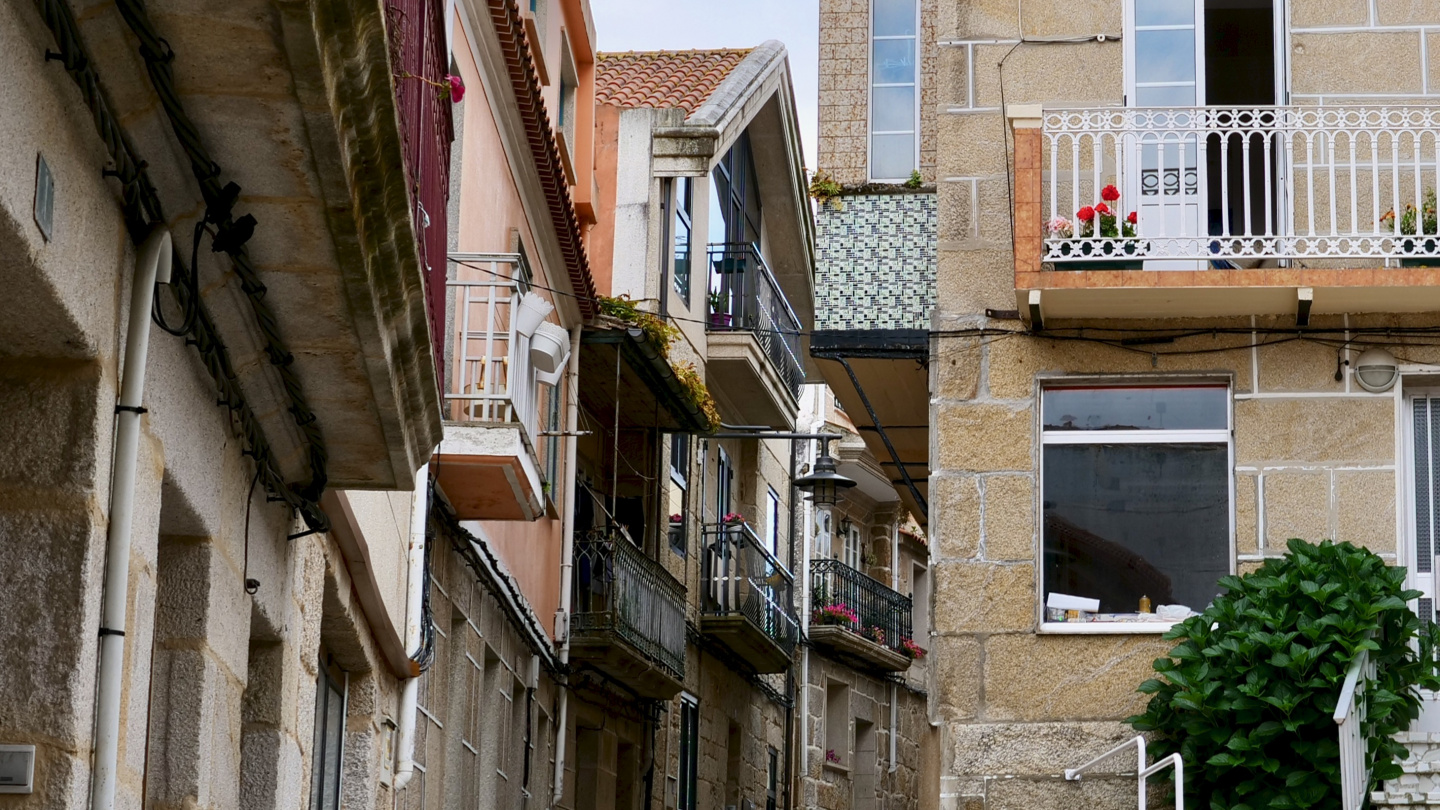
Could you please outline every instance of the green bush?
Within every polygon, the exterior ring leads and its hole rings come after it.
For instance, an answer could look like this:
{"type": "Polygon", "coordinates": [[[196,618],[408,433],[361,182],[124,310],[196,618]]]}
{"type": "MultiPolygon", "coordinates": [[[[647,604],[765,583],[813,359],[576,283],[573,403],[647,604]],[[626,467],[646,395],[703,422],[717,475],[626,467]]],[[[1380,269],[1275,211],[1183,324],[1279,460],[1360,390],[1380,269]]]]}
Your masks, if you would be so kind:
{"type": "Polygon", "coordinates": [[[1151,733],[1156,758],[1180,751],[1185,762],[1187,802],[1193,807],[1233,810],[1339,807],[1341,782],[1337,727],[1332,718],[1349,663],[1366,648],[1376,665],[1377,679],[1368,685],[1366,734],[1374,781],[1396,777],[1406,750],[1392,739],[1419,714],[1419,689],[1437,687],[1432,659],[1433,627],[1423,627],[1406,603],[1420,593],[1404,590],[1405,568],[1389,567],[1374,553],[1347,543],[1290,541],[1288,554],[1243,577],[1226,576],[1219,583],[1228,591],[1201,614],[1176,626],[1164,637],[1181,642],[1153,665],[1160,678],[1147,680],[1138,691],[1153,695],[1145,713],[1127,720],[1138,731],[1151,733]]]}

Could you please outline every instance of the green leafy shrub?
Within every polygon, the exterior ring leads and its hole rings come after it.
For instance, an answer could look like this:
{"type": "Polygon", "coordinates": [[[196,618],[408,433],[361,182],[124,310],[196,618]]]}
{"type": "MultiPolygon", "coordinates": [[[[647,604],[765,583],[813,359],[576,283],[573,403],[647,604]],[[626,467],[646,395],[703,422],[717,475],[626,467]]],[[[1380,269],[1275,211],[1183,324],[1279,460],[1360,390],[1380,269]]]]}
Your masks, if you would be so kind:
{"type": "Polygon", "coordinates": [[[1157,759],[1178,750],[1185,759],[1187,804],[1219,810],[1281,809],[1340,806],[1340,771],[1337,727],[1332,718],[1350,662],[1367,648],[1376,665],[1377,679],[1368,685],[1366,733],[1374,781],[1398,776],[1405,749],[1392,738],[1419,714],[1419,689],[1437,686],[1430,654],[1432,633],[1405,604],[1420,592],[1404,590],[1405,569],[1388,566],[1374,553],[1347,543],[1290,541],[1288,554],[1243,577],[1227,576],[1219,582],[1228,591],[1201,614],[1176,625],[1164,638],[1181,642],[1153,665],[1160,677],[1141,684],[1140,692],[1153,695],[1145,713],[1127,719],[1136,730],[1154,733],[1153,751],[1157,759]],[[1422,636],[1419,655],[1411,643],[1422,636]]]}
{"type": "Polygon", "coordinates": [[[600,311],[604,314],[641,329],[648,341],[652,343],[662,355],[668,358],[670,347],[680,335],[679,329],[658,316],[640,309],[635,301],[623,295],[618,297],[601,296],[597,299],[600,311]]]}

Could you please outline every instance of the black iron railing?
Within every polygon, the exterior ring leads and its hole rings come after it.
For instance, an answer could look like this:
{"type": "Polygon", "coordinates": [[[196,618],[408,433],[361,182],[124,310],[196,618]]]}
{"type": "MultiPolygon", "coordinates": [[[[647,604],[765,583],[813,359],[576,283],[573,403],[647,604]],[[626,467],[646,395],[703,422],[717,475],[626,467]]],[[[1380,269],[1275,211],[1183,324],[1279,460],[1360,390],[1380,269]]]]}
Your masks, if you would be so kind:
{"type": "Polygon", "coordinates": [[[789,654],[798,642],[798,625],[793,606],[793,577],[764,545],[749,525],[739,524],[710,524],[705,527],[702,563],[702,580],[705,588],[703,610],[706,615],[741,615],[789,654]]]}
{"type": "Polygon", "coordinates": [[[709,331],[752,331],[782,379],[796,398],[804,378],[801,361],[800,322],[764,260],[757,246],[751,243],[719,243],[709,245],[708,252],[711,271],[709,287],[709,331]]]}
{"type": "Polygon", "coordinates": [[[837,560],[824,559],[811,562],[811,625],[838,625],[889,648],[903,652],[902,643],[912,637],[912,600],[894,591],[872,578],[837,560]]]}
{"type": "Polygon", "coordinates": [[[576,537],[572,629],[574,633],[611,632],[678,679],[683,678],[685,655],[684,587],[657,562],[648,557],[619,531],[600,529],[576,537]]]}

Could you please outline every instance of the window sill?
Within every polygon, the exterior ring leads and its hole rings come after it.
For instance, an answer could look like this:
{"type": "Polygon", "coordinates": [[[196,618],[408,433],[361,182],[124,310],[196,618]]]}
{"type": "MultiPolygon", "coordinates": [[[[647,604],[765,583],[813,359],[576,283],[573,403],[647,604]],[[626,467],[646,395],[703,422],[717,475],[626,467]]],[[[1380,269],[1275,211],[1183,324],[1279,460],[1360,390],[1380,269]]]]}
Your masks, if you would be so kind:
{"type": "Polygon", "coordinates": [[[1159,635],[1173,628],[1178,622],[1042,622],[1038,633],[1046,635],[1159,635]]]}
{"type": "Polygon", "coordinates": [[[849,767],[842,764],[827,761],[823,763],[823,771],[832,772],[848,778],[850,775],[850,771],[849,767]]]}

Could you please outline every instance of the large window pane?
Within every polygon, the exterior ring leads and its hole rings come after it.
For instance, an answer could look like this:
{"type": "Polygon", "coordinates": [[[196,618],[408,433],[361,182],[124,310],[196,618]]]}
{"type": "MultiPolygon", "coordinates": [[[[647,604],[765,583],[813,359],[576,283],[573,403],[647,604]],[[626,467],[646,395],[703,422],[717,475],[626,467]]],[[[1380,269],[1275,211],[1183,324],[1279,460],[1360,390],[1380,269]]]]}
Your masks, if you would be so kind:
{"type": "Polygon", "coordinates": [[[1044,448],[1043,499],[1044,594],[1061,593],[1100,600],[1100,613],[1136,614],[1142,597],[1148,597],[1152,605],[1178,604],[1202,611],[1216,595],[1218,578],[1229,573],[1229,456],[1226,444],[1154,444],[1049,445],[1044,448]]]}
{"type": "Polygon", "coordinates": [[[1194,29],[1180,30],[1136,31],[1136,81],[1141,83],[1181,81],[1194,81],[1196,77],[1195,34],[1194,29]]]}
{"type": "Polygon", "coordinates": [[[914,87],[878,87],[873,89],[872,98],[871,124],[873,132],[902,131],[911,131],[915,129],[914,110],[914,87]]]}
{"type": "Polygon", "coordinates": [[[1111,430],[1222,430],[1228,427],[1228,389],[1220,386],[1178,386],[1174,387],[1098,387],[1050,388],[1044,392],[1042,409],[1045,429],[1067,431],[1111,430]]]}
{"type": "Polygon", "coordinates": [[[871,172],[872,178],[879,180],[892,180],[907,179],[915,168],[914,135],[910,133],[902,134],[872,135],[871,172]]]}
{"type": "Polygon", "coordinates": [[[885,36],[895,36],[914,35],[916,22],[915,4],[916,0],[873,0],[873,35],[878,37],[885,36]]]}
{"type": "Polygon", "coordinates": [[[896,39],[894,40],[877,40],[873,41],[872,64],[872,84],[913,84],[915,80],[915,39],[896,39]]]}
{"type": "Polygon", "coordinates": [[[1195,21],[1195,0],[1135,0],[1135,21],[1137,26],[1168,25],[1193,25],[1195,21]]]}
{"type": "Polygon", "coordinates": [[[1144,107],[1189,107],[1196,106],[1195,96],[1196,92],[1195,85],[1188,85],[1153,87],[1137,87],[1137,106],[1144,107]]]}

